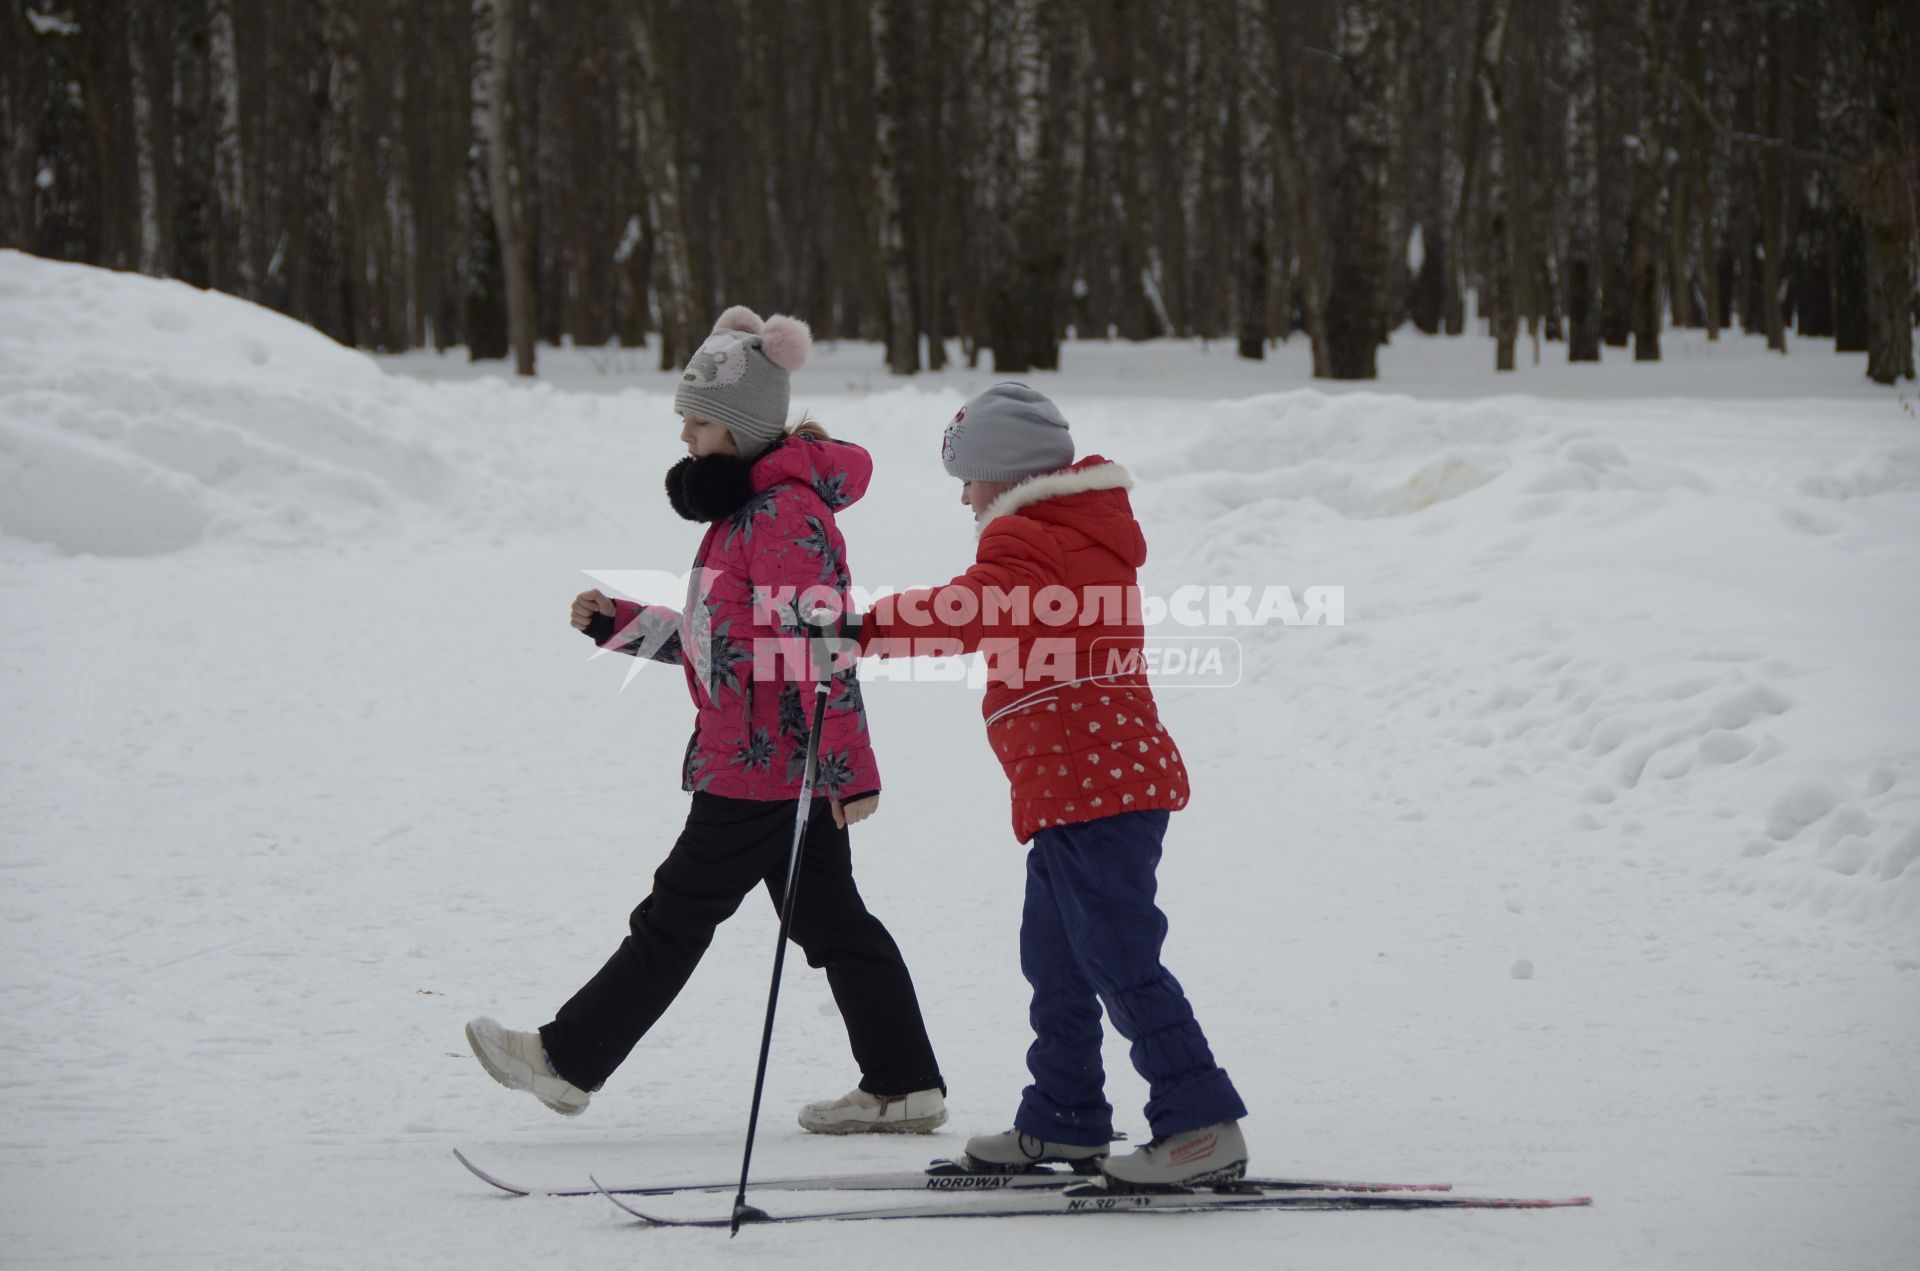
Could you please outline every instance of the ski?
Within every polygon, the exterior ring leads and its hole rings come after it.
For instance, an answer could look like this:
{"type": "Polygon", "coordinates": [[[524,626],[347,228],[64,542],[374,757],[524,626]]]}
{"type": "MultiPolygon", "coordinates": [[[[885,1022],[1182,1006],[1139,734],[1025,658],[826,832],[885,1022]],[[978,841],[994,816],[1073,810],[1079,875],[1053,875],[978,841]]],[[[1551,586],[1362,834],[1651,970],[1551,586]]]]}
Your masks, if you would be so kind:
{"type": "MultiPolygon", "coordinates": [[[[757,1191],[962,1191],[1057,1190],[1090,1180],[1091,1176],[1041,1167],[1024,1173],[990,1174],[969,1171],[952,1160],[935,1160],[925,1170],[750,1180],[750,1187],[757,1191]]],[[[606,1187],[521,1185],[499,1177],[478,1166],[459,1149],[453,1149],[457,1160],[479,1179],[511,1195],[568,1197],[597,1195],[602,1191],[613,1195],[656,1196],[683,1193],[734,1192],[739,1181],[606,1187]]],[[[1235,1186],[1278,1192],[1329,1191],[1369,1193],[1446,1192],[1452,1188],[1449,1183],[1391,1183],[1302,1178],[1247,1178],[1235,1186]]]]}
{"type": "MultiPolygon", "coordinates": [[[[1115,1193],[1094,1183],[1059,1191],[993,1198],[986,1204],[947,1205],[917,1201],[869,1208],[770,1213],[749,1206],[740,1225],[833,1221],[1032,1217],[1110,1213],[1205,1213],[1238,1210],[1298,1210],[1302,1211],[1456,1209],[1540,1209],[1590,1206],[1590,1196],[1561,1199],[1474,1197],[1450,1194],[1320,1193],[1277,1194],[1257,1191],[1115,1193]]],[[[606,1188],[597,1188],[612,1203],[647,1227],[726,1228],[735,1225],[732,1217],[672,1218],[646,1213],[606,1188]]]]}

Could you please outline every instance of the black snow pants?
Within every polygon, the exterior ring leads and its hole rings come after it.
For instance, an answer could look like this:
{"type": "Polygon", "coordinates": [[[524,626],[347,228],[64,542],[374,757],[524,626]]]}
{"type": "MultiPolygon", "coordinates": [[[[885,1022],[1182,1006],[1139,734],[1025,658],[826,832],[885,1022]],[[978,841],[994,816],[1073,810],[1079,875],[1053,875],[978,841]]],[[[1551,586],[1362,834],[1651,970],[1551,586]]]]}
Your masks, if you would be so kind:
{"type": "MultiPolygon", "coordinates": [[[[716,927],[735,912],[747,892],[764,883],[778,912],[783,896],[796,812],[795,803],[742,800],[695,792],[687,822],[671,852],[655,872],[653,892],[631,913],[629,936],[595,976],[540,1031],[550,1062],[562,1077],[583,1089],[596,1090],[613,1073],[679,994],[711,942],[716,927]]],[[[873,1094],[895,1095],[944,1086],[903,956],[883,923],[867,910],[853,879],[849,833],[835,825],[828,799],[815,798],[810,813],[790,934],[812,967],[823,969],[847,1029],[862,1088],[873,1094]]]]}

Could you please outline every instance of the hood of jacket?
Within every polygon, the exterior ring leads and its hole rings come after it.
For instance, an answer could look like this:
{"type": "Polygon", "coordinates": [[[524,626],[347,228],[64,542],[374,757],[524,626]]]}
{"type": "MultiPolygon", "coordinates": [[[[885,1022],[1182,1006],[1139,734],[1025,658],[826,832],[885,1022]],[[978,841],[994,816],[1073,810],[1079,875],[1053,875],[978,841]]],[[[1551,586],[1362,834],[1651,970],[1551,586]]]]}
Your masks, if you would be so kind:
{"type": "Polygon", "coordinates": [[[831,512],[837,514],[860,499],[868,490],[874,468],[870,454],[860,446],[847,441],[790,436],[755,460],[750,475],[752,489],[756,494],[784,483],[793,483],[811,487],[831,512]]]}
{"type": "Polygon", "coordinates": [[[999,518],[1016,514],[1075,531],[1105,549],[1132,568],[1138,569],[1146,560],[1146,543],[1140,527],[1133,515],[1127,493],[1133,482],[1123,467],[1094,454],[1065,469],[1028,478],[999,495],[981,518],[977,533],[982,535],[999,518]]]}

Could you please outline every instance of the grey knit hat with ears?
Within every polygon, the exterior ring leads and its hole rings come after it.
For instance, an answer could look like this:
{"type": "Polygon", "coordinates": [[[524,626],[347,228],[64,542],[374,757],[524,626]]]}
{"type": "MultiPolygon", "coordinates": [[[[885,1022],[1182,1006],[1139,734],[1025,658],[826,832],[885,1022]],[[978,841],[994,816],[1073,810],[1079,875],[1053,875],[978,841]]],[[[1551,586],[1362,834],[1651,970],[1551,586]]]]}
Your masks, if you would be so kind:
{"type": "Polygon", "coordinates": [[[811,347],[810,327],[802,320],[781,314],[764,320],[744,306],[732,306],[720,315],[713,331],[689,361],[675,392],[675,412],[695,415],[721,423],[728,429],[741,456],[751,459],[779,440],[785,431],[790,398],[789,376],[806,363],[811,347]]]}
{"type": "Polygon", "coordinates": [[[949,475],[968,481],[1015,481],[1069,467],[1074,459],[1074,444],[1065,419],[1047,397],[1021,383],[1007,382],[994,385],[964,404],[944,431],[941,460],[949,475]]]}

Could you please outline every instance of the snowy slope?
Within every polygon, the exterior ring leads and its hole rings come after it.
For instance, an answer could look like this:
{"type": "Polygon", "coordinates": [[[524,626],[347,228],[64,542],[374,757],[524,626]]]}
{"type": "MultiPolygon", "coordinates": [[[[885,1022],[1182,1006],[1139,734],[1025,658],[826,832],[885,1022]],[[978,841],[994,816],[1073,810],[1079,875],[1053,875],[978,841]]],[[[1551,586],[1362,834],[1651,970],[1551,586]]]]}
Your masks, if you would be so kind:
{"type": "MultiPolygon", "coordinates": [[[[372,360],[280,315],[215,292],[0,252],[0,373],[9,406],[0,426],[0,532],[70,552],[131,557],[175,551],[208,541],[291,546],[412,529],[490,533],[529,524],[536,513],[525,497],[539,470],[528,471],[527,398],[487,383],[437,394],[392,381],[372,360]]],[[[566,511],[564,492],[543,488],[539,516],[566,511]]]]}
{"type": "MultiPolygon", "coordinates": [[[[1163,709],[1196,775],[1162,867],[1171,963],[1248,1102],[1258,1170],[1442,1178],[1479,1191],[1595,1194],[1591,1212],[1275,1215],[704,1233],[637,1232],[601,1202],[497,1200],[457,1168],[450,1147],[533,1179],[723,1177],[736,1165],[774,920],[750,899],[660,1027],[577,1123],[493,1087],[465,1052],[459,1024],[479,1011],[534,1025],[610,952],[683,810],[676,769],[690,713],[679,678],[592,656],[562,614],[588,569],[683,568],[697,535],[663,506],[656,475],[676,456],[666,378],[642,354],[543,349],[550,385],[520,386],[431,355],[371,361],[262,311],[184,287],[0,254],[0,637],[6,651],[0,787],[0,1241],[9,1263],[488,1267],[778,1259],[799,1267],[1068,1259],[1329,1267],[1906,1267],[1919,1238],[1920,1128],[1909,1061],[1920,1030],[1920,432],[1909,406],[1809,344],[1782,361],[1749,341],[1670,338],[1662,366],[1536,367],[1496,380],[1484,344],[1396,337],[1381,385],[1307,388],[1297,343],[1260,368],[1193,346],[1070,346],[1065,373],[1033,378],[1062,402],[1086,451],[1128,464],[1152,550],[1145,585],[1344,586],[1344,626],[1242,629],[1242,686],[1164,690],[1163,709]]],[[[874,683],[868,691],[888,793],[859,835],[863,889],[908,953],[952,1090],[950,1127],[924,1142],[815,1140],[791,1125],[796,1104],[852,1085],[843,1036],[820,977],[790,962],[759,1157],[768,1173],[909,1166],[1006,1121],[1023,1080],[1025,1007],[1014,947],[1022,872],[973,694],[961,683],[874,683]]],[[[972,535],[932,439],[985,370],[889,382],[872,347],[839,346],[796,379],[796,403],[876,453],[875,491],[843,519],[858,584],[905,586],[961,567],[972,535]]],[[[1107,1054],[1111,1098],[1136,1136],[1144,1091],[1116,1042],[1107,1054]]]]}

